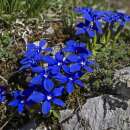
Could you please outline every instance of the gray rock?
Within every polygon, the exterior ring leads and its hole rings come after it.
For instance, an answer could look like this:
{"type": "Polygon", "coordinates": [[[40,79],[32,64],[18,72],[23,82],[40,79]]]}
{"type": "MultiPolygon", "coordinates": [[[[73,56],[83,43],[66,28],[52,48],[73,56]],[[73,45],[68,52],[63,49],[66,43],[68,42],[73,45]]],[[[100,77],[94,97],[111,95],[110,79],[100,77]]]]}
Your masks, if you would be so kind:
{"type": "Polygon", "coordinates": [[[87,101],[78,112],[74,112],[74,110],[65,110],[60,112],[61,116],[60,122],[61,122],[63,130],[130,130],[130,101],[124,101],[111,95],[105,95],[101,96],[89,99],[87,101]]]}
{"type": "Polygon", "coordinates": [[[60,117],[60,121],[62,124],[63,130],[84,130],[84,129],[81,125],[79,119],[78,121],[78,117],[77,114],[73,114],[73,110],[64,110],[60,112],[61,118],[60,117]],[[62,121],[65,119],[67,121],[62,121]],[[63,122],[65,123],[62,123],[63,122]]]}
{"type": "Polygon", "coordinates": [[[116,94],[121,96],[122,98],[126,99],[130,99],[130,67],[126,67],[126,68],[119,70],[116,71],[114,75],[113,83],[113,87],[116,91],[116,94]]]}
{"type": "Polygon", "coordinates": [[[114,86],[112,87],[130,87],[130,67],[126,67],[126,68],[119,70],[116,71],[114,75],[114,86]]]}

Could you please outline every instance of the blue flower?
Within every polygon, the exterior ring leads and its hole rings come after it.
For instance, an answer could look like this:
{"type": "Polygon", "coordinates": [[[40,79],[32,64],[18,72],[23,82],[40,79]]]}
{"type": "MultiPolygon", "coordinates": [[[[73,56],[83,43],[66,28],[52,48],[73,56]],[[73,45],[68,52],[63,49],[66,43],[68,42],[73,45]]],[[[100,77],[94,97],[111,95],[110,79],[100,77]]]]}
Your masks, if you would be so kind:
{"type": "MultiPolygon", "coordinates": [[[[82,56],[87,58],[90,57],[92,54],[93,53],[86,48],[86,44],[84,43],[78,42],[74,40],[70,40],[66,42],[66,46],[62,49],[64,52],[70,52],[76,54],[77,56],[79,56],[77,55],[82,56]]],[[[74,58],[73,56],[72,58],[70,54],[70,58],[69,57],[68,55],[69,60],[70,59],[75,59],[77,57],[74,58]]]]}
{"type": "Polygon", "coordinates": [[[85,22],[79,22],[81,23],[77,24],[76,29],[76,35],[84,34],[87,33],[89,37],[94,37],[96,33],[101,34],[103,34],[102,25],[101,21],[100,23],[101,16],[102,18],[103,12],[101,11],[94,10],[91,8],[86,8],[82,7],[84,8],[76,8],[75,11],[80,14],[82,15],[85,20],[85,22]]]}
{"type": "Polygon", "coordinates": [[[53,75],[52,76],[48,69],[43,69],[43,68],[39,66],[37,67],[33,67],[32,70],[33,72],[40,73],[38,75],[31,79],[33,80],[30,81],[30,84],[33,88],[35,85],[39,85],[47,91],[50,91],[53,87],[54,89],[53,75]]]}
{"type": "Polygon", "coordinates": [[[94,62],[87,59],[81,58],[80,58],[79,62],[74,63],[70,65],[70,72],[75,73],[73,72],[81,71],[85,70],[86,72],[91,73],[93,72],[93,70],[90,66],[94,64],[94,62]]]}
{"type": "Polygon", "coordinates": [[[84,87],[84,84],[80,79],[83,74],[83,73],[80,72],[76,73],[71,73],[69,67],[68,69],[67,65],[65,69],[66,73],[65,75],[59,74],[55,76],[55,79],[60,82],[64,84],[65,84],[66,90],[70,95],[74,90],[74,86],[77,85],[81,87],[84,87]]]}
{"type": "Polygon", "coordinates": [[[25,102],[25,98],[23,94],[23,91],[17,90],[13,91],[12,94],[13,100],[8,103],[9,106],[16,107],[18,108],[18,112],[21,113],[24,111],[25,102]]]}
{"type": "Polygon", "coordinates": [[[4,103],[6,99],[6,92],[4,87],[0,86],[0,103],[4,103]]]}
{"type": "Polygon", "coordinates": [[[116,13],[118,17],[117,21],[120,25],[120,26],[124,27],[127,22],[130,22],[130,16],[127,15],[123,13],[117,12],[116,13]]]}
{"type": "Polygon", "coordinates": [[[62,65],[65,64],[66,64],[66,58],[61,50],[57,52],[54,57],[49,56],[45,56],[43,57],[43,61],[48,64],[48,68],[52,74],[56,74],[59,73],[62,68],[62,65]]]}
{"type": "Polygon", "coordinates": [[[64,103],[61,99],[57,98],[62,95],[64,88],[64,86],[63,88],[62,86],[57,88],[51,87],[51,89],[46,89],[45,91],[41,92],[35,91],[29,96],[28,101],[32,101],[36,103],[41,103],[42,107],[42,113],[44,114],[48,114],[51,109],[51,103],[53,103],[59,106],[62,106],[62,108],[65,104],[64,103]]]}
{"type": "MultiPolygon", "coordinates": [[[[34,76],[30,81],[29,84],[28,88],[23,91],[14,91],[13,94],[13,101],[10,102],[9,105],[14,107],[18,107],[18,111],[21,112],[23,111],[25,106],[28,106],[30,109],[32,105],[37,104],[41,104],[42,108],[42,113],[45,114],[49,113],[51,106],[52,103],[57,105],[60,106],[64,106],[64,102],[60,99],[57,97],[62,96],[64,90],[66,90],[69,94],[73,92],[74,91],[74,87],[77,86],[83,87],[84,85],[82,81],[79,79],[87,72],[92,72],[92,71],[91,67],[92,63],[89,59],[89,57],[93,54],[86,47],[86,43],[82,43],[72,40],[68,40],[70,41],[67,41],[64,48],[60,50],[54,55],[53,56],[48,54],[44,55],[42,52],[43,49],[41,45],[39,46],[38,46],[31,44],[29,46],[26,53],[25,52],[25,57],[22,61],[23,65],[23,68],[29,68],[34,76]],[[56,86],[60,86],[61,87],[56,87],[56,86]]],[[[44,42],[42,42],[42,45],[44,45],[44,42]]]]}
{"type": "Polygon", "coordinates": [[[127,22],[130,22],[130,16],[127,15],[123,13],[110,11],[106,11],[96,10],[91,8],[83,7],[78,7],[80,8],[76,8],[75,11],[76,13],[81,14],[84,20],[84,21],[77,24],[76,29],[76,35],[86,34],[87,33],[89,37],[94,37],[96,33],[99,34],[103,34],[104,26],[105,24],[109,24],[111,28],[112,27],[115,27],[113,26],[115,23],[119,23],[120,26],[124,27],[127,22]]]}
{"type": "Polygon", "coordinates": [[[35,42],[35,44],[33,43],[28,43],[27,48],[27,50],[24,55],[24,60],[23,58],[20,62],[22,65],[21,69],[20,67],[21,70],[29,68],[35,66],[37,66],[40,61],[42,61],[43,56],[42,53],[45,52],[51,51],[51,48],[46,48],[46,41],[45,40],[41,40],[40,43],[39,41],[37,46],[35,42]]]}
{"type": "Polygon", "coordinates": [[[34,67],[32,68],[32,72],[38,73],[37,74],[37,76],[33,77],[31,81],[30,80],[30,85],[34,86],[35,85],[40,85],[44,84],[45,89],[50,89],[48,88],[54,86],[54,83],[52,81],[52,76],[49,71],[48,69],[45,69],[39,66],[36,67],[34,67]]]}

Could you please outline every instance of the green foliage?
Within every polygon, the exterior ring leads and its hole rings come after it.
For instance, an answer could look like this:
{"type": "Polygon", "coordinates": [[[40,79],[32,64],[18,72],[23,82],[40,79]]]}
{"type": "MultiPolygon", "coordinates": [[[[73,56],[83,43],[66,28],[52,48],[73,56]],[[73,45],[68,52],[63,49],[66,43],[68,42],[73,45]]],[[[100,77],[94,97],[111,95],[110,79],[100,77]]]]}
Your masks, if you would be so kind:
{"type": "Polygon", "coordinates": [[[4,33],[0,36],[0,46],[5,47],[6,47],[11,43],[12,39],[10,35],[10,33],[6,32],[4,33]]]}
{"type": "MultiPolygon", "coordinates": [[[[50,114],[52,114],[53,118],[60,120],[58,119],[60,119],[60,115],[59,111],[53,110],[52,111],[51,109],[50,114]]],[[[53,119],[53,120],[54,120],[55,119],[53,119]]]]}
{"type": "Polygon", "coordinates": [[[13,13],[13,12],[18,10],[20,6],[20,4],[19,0],[0,0],[0,9],[1,13],[9,14],[13,13]]]}
{"type": "Polygon", "coordinates": [[[129,52],[130,48],[130,44],[128,43],[127,45],[121,38],[120,41],[112,46],[102,47],[101,49],[100,45],[98,49],[97,47],[97,51],[93,58],[97,60],[96,61],[95,69],[94,73],[88,76],[89,75],[84,75],[83,79],[86,81],[86,85],[91,88],[89,89],[97,94],[98,94],[99,91],[101,95],[102,91],[104,93],[110,93],[106,91],[111,88],[113,83],[113,77],[115,70],[120,69],[122,68],[130,65],[130,60],[129,56],[130,56],[129,52]]]}
{"type": "Polygon", "coordinates": [[[10,33],[7,32],[3,33],[0,37],[0,61],[2,59],[6,60],[5,59],[15,58],[14,54],[13,54],[9,49],[13,41],[12,36],[11,38],[10,33]]]}
{"type": "Polygon", "coordinates": [[[26,0],[25,3],[25,10],[27,14],[27,16],[34,17],[39,15],[43,9],[45,4],[46,4],[47,0],[26,0]]]}

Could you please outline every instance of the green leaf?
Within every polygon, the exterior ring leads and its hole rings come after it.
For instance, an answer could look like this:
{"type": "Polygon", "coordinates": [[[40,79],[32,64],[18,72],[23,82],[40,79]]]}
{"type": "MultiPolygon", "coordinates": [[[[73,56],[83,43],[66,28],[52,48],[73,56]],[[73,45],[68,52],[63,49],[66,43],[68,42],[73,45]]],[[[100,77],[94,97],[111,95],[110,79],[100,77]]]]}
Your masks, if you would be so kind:
{"type": "Polygon", "coordinates": [[[59,120],[60,119],[60,115],[59,111],[54,110],[50,110],[50,113],[52,113],[54,117],[58,119],[59,120]]]}

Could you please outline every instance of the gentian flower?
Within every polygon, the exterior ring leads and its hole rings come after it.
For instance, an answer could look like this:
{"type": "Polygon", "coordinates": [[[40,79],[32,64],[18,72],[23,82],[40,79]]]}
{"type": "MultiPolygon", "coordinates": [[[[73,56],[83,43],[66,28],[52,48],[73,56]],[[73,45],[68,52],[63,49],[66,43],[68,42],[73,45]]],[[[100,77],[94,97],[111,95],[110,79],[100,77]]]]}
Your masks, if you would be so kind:
{"type": "Polygon", "coordinates": [[[85,70],[90,73],[94,71],[93,70],[90,66],[94,64],[94,62],[87,59],[85,59],[82,57],[83,58],[79,58],[81,59],[77,62],[70,65],[70,72],[75,73],[73,72],[81,71],[85,70]]]}
{"type": "MultiPolygon", "coordinates": [[[[42,113],[44,114],[48,114],[51,108],[51,103],[53,103],[59,106],[63,106],[62,107],[65,105],[63,101],[60,99],[56,97],[58,97],[62,95],[64,88],[64,87],[53,88],[55,87],[53,86],[49,89],[47,89],[43,92],[39,91],[41,92],[35,91],[29,96],[28,101],[32,101],[36,103],[41,103],[42,107],[42,113]]],[[[44,89],[44,86],[43,87],[44,89]]]]}
{"type": "Polygon", "coordinates": [[[120,26],[124,27],[127,22],[130,22],[130,16],[127,15],[123,13],[117,12],[116,13],[119,18],[118,17],[117,21],[120,25],[120,26]]]}
{"type": "Polygon", "coordinates": [[[6,92],[4,87],[2,86],[0,86],[0,103],[4,103],[6,99],[6,92]]]}
{"type": "Polygon", "coordinates": [[[38,66],[39,67],[34,67],[32,68],[32,72],[34,72],[38,74],[37,76],[33,77],[31,81],[30,80],[30,85],[34,86],[35,85],[40,85],[44,84],[44,87],[47,91],[50,87],[54,86],[54,84],[52,80],[52,76],[49,72],[48,69],[43,69],[42,67],[38,66]]]}
{"type": "Polygon", "coordinates": [[[77,85],[81,87],[85,87],[84,86],[83,82],[78,78],[82,78],[80,77],[84,74],[80,72],[76,73],[72,73],[70,72],[68,67],[66,65],[66,70],[65,68],[66,74],[65,75],[59,74],[58,73],[55,77],[56,80],[60,82],[65,84],[66,90],[70,95],[74,90],[74,86],[77,85]]]}
{"type": "Polygon", "coordinates": [[[66,60],[66,58],[61,50],[57,52],[54,57],[49,56],[45,56],[43,57],[43,61],[48,64],[48,68],[52,74],[58,74],[56,73],[60,72],[61,68],[62,70],[62,65],[67,63],[66,60]]]}
{"type": "MultiPolygon", "coordinates": [[[[78,56],[82,56],[87,58],[91,56],[92,54],[93,53],[86,48],[86,44],[85,43],[77,42],[73,40],[70,40],[66,42],[66,46],[62,49],[63,51],[63,52],[67,53],[65,52],[70,52],[76,54],[78,56]]],[[[77,58],[70,55],[69,54],[68,59],[76,59],[79,60],[77,58]]]]}
{"type": "Polygon", "coordinates": [[[77,24],[76,31],[76,35],[84,34],[87,33],[89,37],[94,37],[96,33],[96,32],[100,34],[104,33],[103,32],[102,29],[102,25],[100,21],[100,19],[102,16],[102,12],[96,11],[98,10],[94,10],[91,8],[77,8],[76,7],[75,12],[81,14],[85,20],[85,22],[79,22],[81,23],[77,24]]]}
{"type": "MultiPolygon", "coordinates": [[[[63,51],[67,52],[71,52],[73,53],[69,55],[66,57],[66,61],[67,60],[71,63],[70,66],[70,72],[73,72],[82,71],[82,69],[84,69],[89,72],[92,72],[92,70],[89,66],[93,64],[93,62],[88,59],[92,54],[91,51],[90,51],[86,49],[86,45],[83,43],[79,43],[72,40],[71,40],[66,43],[66,47],[62,49],[64,50],[63,51]]],[[[63,69],[64,71],[64,66],[63,69]]]]}
{"type": "Polygon", "coordinates": [[[113,26],[115,23],[119,23],[120,26],[124,27],[124,25],[128,22],[130,22],[130,16],[127,15],[123,13],[110,11],[106,11],[96,10],[91,8],[83,7],[79,7],[81,8],[76,8],[75,11],[76,13],[81,14],[84,20],[84,22],[81,22],[77,24],[76,29],[76,35],[85,34],[87,33],[89,37],[94,37],[96,33],[99,34],[103,34],[103,30],[105,28],[103,28],[104,26],[102,25],[107,24],[111,26],[109,27],[115,27],[113,26]]]}
{"type": "Polygon", "coordinates": [[[30,68],[30,67],[38,65],[38,63],[42,60],[43,56],[42,53],[45,52],[51,51],[51,48],[45,48],[46,46],[46,41],[45,40],[41,40],[38,44],[30,43],[27,45],[27,50],[24,55],[24,59],[22,59],[20,63],[22,64],[21,71],[23,69],[30,68]]]}
{"type": "Polygon", "coordinates": [[[17,107],[18,109],[19,114],[20,113],[23,112],[25,104],[25,98],[23,94],[23,91],[17,90],[13,91],[12,94],[13,100],[9,102],[9,104],[8,105],[13,107],[17,107]]]}
{"type": "Polygon", "coordinates": [[[29,106],[29,107],[34,104],[41,104],[42,108],[42,110],[41,110],[43,114],[47,114],[50,111],[52,103],[57,105],[60,106],[64,106],[64,102],[57,97],[62,96],[64,90],[66,90],[69,94],[73,92],[74,91],[74,87],[78,85],[78,86],[83,87],[84,85],[82,81],[80,80],[81,76],[87,72],[92,72],[92,69],[88,66],[92,65],[92,62],[87,59],[93,54],[87,49],[86,50],[86,45],[85,43],[81,43],[73,40],[69,40],[68,42],[67,40],[65,47],[57,52],[54,56],[49,55],[44,55],[41,52],[42,49],[39,47],[35,47],[35,45],[31,45],[29,50],[25,53],[25,62],[27,59],[27,64],[24,62],[28,69],[28,63],[30,67],[29,67],[33,75],[35,75],[31,80],[27,89],[20,93],[16,91],[15,90],[15,94],[18,96],[13,96],[14,100],[8,104],[15,107],[18,107],[18,111],[21,112],[23,111],[25,105],[29,106]],[[33,60],[34,62],[33,63],[29,61],[29,60],[33,60]],[[61,87],[56,87],[56,86],[60,86],[61,87]]]}

